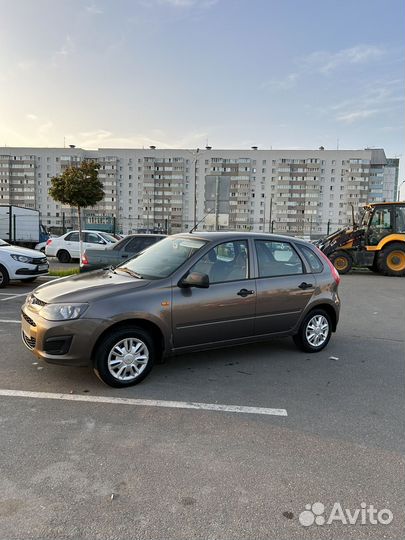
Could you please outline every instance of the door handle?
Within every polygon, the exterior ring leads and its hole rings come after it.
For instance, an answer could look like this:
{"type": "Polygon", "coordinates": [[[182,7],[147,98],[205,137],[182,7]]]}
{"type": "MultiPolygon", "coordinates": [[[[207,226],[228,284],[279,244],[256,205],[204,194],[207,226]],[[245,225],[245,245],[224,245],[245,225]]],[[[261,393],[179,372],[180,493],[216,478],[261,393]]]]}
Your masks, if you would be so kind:
{"type": "Polygon", "coordinates": [[[244,288],[237,292],[237,296],[238,295],[242,297],[246,297],[246,296],[254,294],[254,290],[248,290],[244,288]]]}
{"type": "Polygon", "coordinates": [[[308,288],[313,288],[313,285],[310,283],[302,282],[298,287],[303,290],[310,289],[308,288]]]}
{"type": "Polygon", "coordinates": [[[125,255],[125,254],[120,257],[124,258],[128,258],[128,255],[125,255]]]}

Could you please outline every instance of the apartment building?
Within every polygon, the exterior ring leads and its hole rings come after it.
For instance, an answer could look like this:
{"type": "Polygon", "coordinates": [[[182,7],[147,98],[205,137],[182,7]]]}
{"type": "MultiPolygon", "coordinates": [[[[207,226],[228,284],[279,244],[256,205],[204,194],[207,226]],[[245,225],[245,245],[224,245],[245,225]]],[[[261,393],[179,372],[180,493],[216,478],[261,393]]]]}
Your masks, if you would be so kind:
{"type": "Polygon", "coordinates": [[[0,204],[13,204],[40,209],[45,226],[56,228],[75,226],[76,211],[53,201],[48,194],[52,176],[61,174],[67,166],[73,166],[86,159],[96,160],[100,165],[99,176],[104,185],[105,197],[97,206],[86,210],[87,223],[109,226],[114,218],[117,229],[125,233],[133,231],[159,229],[173,233],[189,230],[195,222],[204,219],[199,228],[265,231],[314,236],[324,234],[349,223],[353,205],[355,209],[367,202],[394,200],[398,181],[399,159],[387,159],[383,149],[343,150],[326,150],[321,147],[316,150],[261,150],[254,147],[248,150],[234,150],[206,148],[201,150],[147,148],[143,149],[102,149],[89,151],[71,146],[67,148],[0,148],[0,204]]]}

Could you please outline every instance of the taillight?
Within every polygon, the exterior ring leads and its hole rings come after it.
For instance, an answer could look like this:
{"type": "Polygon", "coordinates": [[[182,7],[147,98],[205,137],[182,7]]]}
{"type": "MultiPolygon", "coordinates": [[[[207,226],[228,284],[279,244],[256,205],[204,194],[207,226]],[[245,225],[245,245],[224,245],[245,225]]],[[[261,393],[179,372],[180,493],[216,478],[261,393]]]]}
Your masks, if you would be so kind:
{"type": "Polygon", "coordinates": [[[52,239],[48,239],[46,242],[46,245],[50,245],[52,243],[52,239]]]}
{"type": "Polygon", "coordinates": [[[335,282],[336,282],[336,285],[339,285],[341,278],[338,271],[330,260],[320,249],[316,247],[316,249],[320,256],[325,260],[328,265],[330,269],[335,282]]]}
{"type": "Polygon", "coordinates": [[[83,254],[82,257],[82,265],[88,265],[89,263],[87,258],[85,254],[83,254]]]}

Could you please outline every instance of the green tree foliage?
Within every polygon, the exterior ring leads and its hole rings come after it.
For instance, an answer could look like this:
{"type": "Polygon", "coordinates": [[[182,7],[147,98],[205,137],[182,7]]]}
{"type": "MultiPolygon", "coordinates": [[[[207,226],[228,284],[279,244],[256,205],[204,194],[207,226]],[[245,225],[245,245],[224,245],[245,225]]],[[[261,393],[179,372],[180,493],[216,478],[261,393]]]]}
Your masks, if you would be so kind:
{"type": "Polygon", "coordinates": [[[69,206],[77,208],[79,223],[80,245],[81,245],[80,254],[80,259],[82,255],[82,236],[81,209],[93,206],[103,199],[104,195],[103,186],[98,177],[98,170],[101,166],[93,161],[83,161],[78,167],[70,166],[59,176],[51,178],[51,186],[49,190],[49,195],[56,201],[69,206]]]}

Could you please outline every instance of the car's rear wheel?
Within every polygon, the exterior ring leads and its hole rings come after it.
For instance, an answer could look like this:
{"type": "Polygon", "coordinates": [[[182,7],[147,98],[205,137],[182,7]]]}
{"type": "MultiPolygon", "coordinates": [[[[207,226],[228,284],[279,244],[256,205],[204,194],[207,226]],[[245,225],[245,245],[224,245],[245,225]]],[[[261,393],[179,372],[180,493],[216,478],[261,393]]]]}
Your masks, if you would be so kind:
{"type": "Polygon", "coordinates": [[[102,339],[94,353],[94,370],[101,380],[107,384],[114,387],[128,387],[139,383],[149,374],[153,366],[155,359],[155,350],[152,339],[148,332],[140,328],[127,326],[113,330],[102,339]]]}
{"type": "Polygon", "coordinates": [[[405,248],[404,244],[397,242],[389,245],[385,248],[378,254],[377,263],[377,267],[380,272],[385,275],[390,276],[405,276],[405,248]]]}
{"type": "Polygon", "coordinates": [[[62,263],[68,263],[71,261],[71,257],[68,251],[64,250],[59,250],[57,254],[57,256],[58,260],[62,263]]]}
{"type": "Polygon", "coordinates": [[[344,251],[336,251],[329,256],[330,261],[331,261],[340,274],[344,274],[348,273],[352,269],[353,261],[351,255],[344,251]]]}
{"type": "Polygon", "coordinates": [[[293,336],[294,343],[302,350],[306,352],[317,352],[326,347],[330,339],[332,331],[332,322],[328,313],[321,309],[314,309],[304,318],[297,334],[293,336]]]}
{"type": "Polygon", "coordinates": [[[7,270],[4,266],[0,265],[0,288],[2,288],[6,287],[9,283],[9,275],[7,270]]]}

